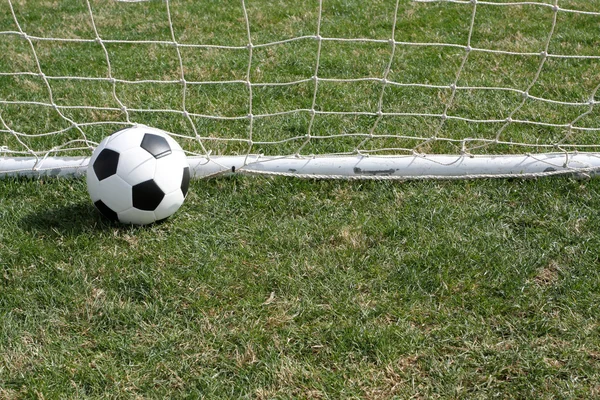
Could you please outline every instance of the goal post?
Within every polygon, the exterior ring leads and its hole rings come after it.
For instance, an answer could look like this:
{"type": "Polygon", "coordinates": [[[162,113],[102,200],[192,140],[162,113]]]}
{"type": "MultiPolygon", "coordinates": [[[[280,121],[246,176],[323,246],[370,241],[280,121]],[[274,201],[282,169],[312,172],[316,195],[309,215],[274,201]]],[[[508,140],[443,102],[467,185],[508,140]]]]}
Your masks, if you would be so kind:
{"type": "MultiPolygon", "coordinates": [[[[256,155],[242,156],[188,157],[193,178],[202,178],[236,173],[286,176],[304,178],[381,180],[434,179],[471,179],[478,178],[539,177],[563,174],[575,174],[579,176],[595,176],[600,166],[600,155],[591,153],[572,154],[558,153],[547,154],[532,155],[476,156],[469,157],[452,155],[418,156],[381,156],[369,157],[360,155],[336,157],[319,156],[277,157],[256,155]]],[[[4,176],[44,177],[80,177],[86,174],[89,157],[51,157],[44,159],[29,157],[7,158],[0,161],[4,176]]]]}
{"type": "Polygon", "coordinates": [[[237,173],[344,179],[458,179],[484,177],[534,177],[561,174],[594,175],[600,168],[600,117],[596,97],[600,84],[600,56],[595,29],[600,21],[600,2],[467,0],[374,0],[369,2],[340,0],[268,1],[239,0],[186,2],[177,0],[53,2],[1,0],[0,15],[0,105],[0,176],[76,176],[84,173],[92,151],[102,138],[125,126],[146,125],[168,131],[186,150],[195,178],[237,173]]]}

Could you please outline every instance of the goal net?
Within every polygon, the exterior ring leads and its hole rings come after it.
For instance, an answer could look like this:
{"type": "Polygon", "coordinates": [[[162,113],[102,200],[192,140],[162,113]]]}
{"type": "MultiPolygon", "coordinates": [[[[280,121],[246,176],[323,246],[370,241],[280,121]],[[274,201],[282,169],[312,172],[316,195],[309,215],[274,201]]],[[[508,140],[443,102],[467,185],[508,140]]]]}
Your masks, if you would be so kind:
{"type": "Polygon", "coordinates": [[[593,174],[600,165],[600,117],[596,97],[600,83],[599,46],[600,0],[560,0],[511,1],[451,0],[305,0],[301,1],[269,0],[136,1],[90,0],[82,1],[0,0],[0,175],[24,174],[81,175],[95,146],[111,132],[137,123],[163,129],[175,137],[188,154],[196,177],[232,172],[367,179],[456,178],[487,176],[538,176],[565,173],[593,174]]]}

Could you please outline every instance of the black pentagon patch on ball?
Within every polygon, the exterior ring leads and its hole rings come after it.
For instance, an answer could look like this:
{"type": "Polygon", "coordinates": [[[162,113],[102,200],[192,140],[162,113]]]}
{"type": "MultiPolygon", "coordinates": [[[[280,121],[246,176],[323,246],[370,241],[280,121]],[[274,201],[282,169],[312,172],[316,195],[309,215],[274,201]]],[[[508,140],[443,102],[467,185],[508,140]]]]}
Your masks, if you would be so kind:
{"type": "Polygon", "coordinates": [[[185,167],[183,171],[183,175],[181,185],[181,190],[184,197],[185,198],[187,194],[189,186],[190,176],[190,172],[189,167],[185,167]]]}
{"type": "Polygon", "coordinates": [[[109,177],[116,173],[119,159],[119,153],[113,150],[109,149],[103,149],[99,154],[94,163],[93,168],[95,173],[97,177],[100,181],[109,177]]]}
{"type": "Polygon", "coordinates": [[[99,200],[94,203],[94,204],[96,208],[100,211],[102,215],[111,220],[116,221],[118,220],[118,216],[116,212],[111,209],[105,204],[100,200],[99,200]]]}
{"type": "Polygon", "coordinates": [[[152,180],[148,180],[132,187],[132,196],[133,206],[138,209],[148,211],[154,211],[162,201],[165,195],[158,185],[152,180]]]}
{"type": "Polygon", "coordinates": [[[172,151],[167,141],[164,137],[154,134],[146,133],[144,136],[140,146],[147,151],[157,159],[168,155],[172,153],[172,151]]]}

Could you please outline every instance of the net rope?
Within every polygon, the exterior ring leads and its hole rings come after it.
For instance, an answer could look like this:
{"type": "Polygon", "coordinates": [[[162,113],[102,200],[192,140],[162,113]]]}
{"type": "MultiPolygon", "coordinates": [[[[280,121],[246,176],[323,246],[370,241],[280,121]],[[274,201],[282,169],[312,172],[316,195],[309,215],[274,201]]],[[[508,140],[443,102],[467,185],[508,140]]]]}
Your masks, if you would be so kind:
{"type": "MultiPolygon", "coordinates": [[[[32,156],[42,160],[48,157],[75,154],[90,154],[99,141],[97,136],[90,138],[88,129],[105,127],[106,134],[116,127],[140,123],[139,115],[170,114],[184,118],[188,133],[178,132],[168,125],[155,127],[164,129],[180,140],[188,154],[212,158],[212,142],[242,144],[235,150],[250,162],[251,155],[273,146],[293,144],[281,157],[300,157],[358,155],[427,155],[432,144],[448,144],[459,155],[481,154],[489,146],[506,146],[510,153],[524,153],[598,151],[600,141],[579,143],[574,138],[581,134],[593,135],[600,130],[600,124],[580,123],[596,114],[600,82],[581,100],[530,94],[539,82],[549,60],[580,62],[600,62],[600,54],[575,54],[552,51],[551,47],[562,15],[600,19],[600,10],[577,9],[559,6],[559,0],[511,2],[471,0],[414,0],[420,7],[445,7],[448,11],[469,9],[468,29],[461,33],[462,41],[416,41],[398,40],[398,22],[406,16],[400,14],[400,0],[392,1],[388,38],[326,36],[322,29],[327,0],[315,0],[316,19],[314,34],[294,36],[267,42],[253,42],[253,30],[258,24],[248,11],[248,0],[239,0],[239,16],[245,29],[245,45],[192,42],[180,38],[173,22],[178,17],[172,11],[172,0],[164,0],[164,15],[156,16],[167,23],[170,40],[138,40],[106,38],[107,34],[97,26],[93,1],[85,1],[93,37],[79,37],[75,34],[62,37],[29,34],[22,23],[15,0],[3,0],[12,22],[12,29],[0,24],[0,44],[3,38],[19,39],[27,45],[27,56],[33,60],[34,70],[9,71],[0,69],[0,79],[32,78],[41,81],[46,92],[45,101],[0,98],[0,157],[32,156]],[[473,41],[480,12],[486,8],[519,10],[548,9],[548,27],[541,47],[536,51],[525,51],[479,46],[473,41]],[[175,50],[179,79],[133,79],[121,77],[114,69],[114,57],[107,47],[116,45],[169,47],[175,50]],[[400,52],[408,49],[434,49],[463,52],[451,80],[444,84],[402,81],[391,77],[400,52]],[[305,42],[317,42],[312,76],[286,81],[265,81],[253,79],[254,70],[261,65],[254,52],[305,42]],[[382,71],[376,76],[322,77],[324,46],[331,44],[352,44],[363,46],[389,46],[389,54],[382,71]],[[100,48],[106,69],[103,76],[46,74],[37,45],[43,43],[58,45],[87,44],[100,48]],[[475,54],[501,57],[508,56],[537,61],[536,73],[523,85],[471,85],[463,82],[463,77],[475,54]],[[190,49],[213,51],[247,51],[247,67],[242,79],[197,80],[187,77],[184,50],[190,49]],[[190,107],[189,93],[192,87],[244,86],[247,94],[246,113],[229,114],[197,112],[190,107]],[[319,106],[324,84],[377,84],[375,109],[343,110],[319,106]],[[520,101],[501,118],[478,118],[453,111],[460,93],[508,94],[521,96],[520,101]],[[122,86],[148,85],[178,86],[181,90],[180,107],[143,108],[129,105],[120,93],[122,86]],[[96,82],[110,85],[110,95],[116,106],[77,104],[66,104],[55,96],[53,85],[58,82],[96,82]],[[393,89],[429,90],[447,93],[440,112],[386,109],[386,95],[393,89]],[[303,85],[312,87],[307,94],[311,106],[257,113],[255,91],[267,88],[295,88],[303,85]],[[51,110],[63,123],[63,127],[51,130],[41,125],[32,131],[22,131],[7,116],[5,108],[15,106],[51,110]],[[284,137],[261,139],[259,122],[269,119],[306,116],[306,125],[284,137]],[[531,103],[563,108],[582,109],[567,121],[559,122],[518,117],[521,111],[531,103]],[[316,129],[317,119],[322,117],[357,118],[371,118],[368,126],[355,131],[350,129],[326,133],[316,129]],[[542,132],[548,129],[561,132],[552,142],[537,139],[518,142],[504,136],[514,126],[538,128],[542,132]],[[381,124],[388,119],[406,119],[426,121],[435,127],[421,134],[414,131],[406,132],[401,125],[398,132],[381,131],[381,124]],[[491,134],[475,136],[443,136],[450,121],[496,127],[491,134]],[[204,128],[199,121],[243,122],[246,128],[229,137],[218,136],[204,128]],[[308,148],[316,142],[339,141],[344,139],[355,140],[352,149],[326,145],[322,153],[315,154],[308,148]],[[72,116],[71,111],[84,111],[118,115],[117,119],[81,120],[72,116]],[[48,148],[35,148],[31,139],[63,135],[69,138],[48,148]],[[6,145],[4,138],[12,138],[11,145],[6,145]]],[[[124,6],[135,7],[149,1],[121,0],[124,6]]]]}

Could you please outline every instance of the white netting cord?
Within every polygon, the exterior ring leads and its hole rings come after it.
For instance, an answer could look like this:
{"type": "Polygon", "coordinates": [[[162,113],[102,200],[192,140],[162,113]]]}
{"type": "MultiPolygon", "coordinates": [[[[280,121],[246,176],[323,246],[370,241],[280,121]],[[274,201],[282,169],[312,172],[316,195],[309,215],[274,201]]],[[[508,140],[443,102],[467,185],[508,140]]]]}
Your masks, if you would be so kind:
{"type": "Polygon", "coordinates": [[[125,115],[126,123],[131,123],[129,112],[128,113],[126,106],[122,102],[117,95],[117,90],[116,86],[117,80],[113,77],[111,63],[109,54],[107,49],[102,39],[99,34],[94,18],[94,14],[89,0],[86,0],[87,8],[89,12],[90,20],[95,36],[95,41],[101,46],[105,59],[107,66],[107,78],[111,84],[112,88],[112,96],[115,101],[119,106],[119,110],[125,115]]]}
{"type": "Polygon", "coordinates": [[[396,48],[395,35],[398,18],[398,14],[400,2],[401,1],[397,0],[395,6],[392,26],[391,35],[389,42],[391,46],[391,53],[381,80],[381,89],[377,104],[377,117],[369,131],[369,136],[357,145],[356,152],[360,154],[360,150],[366,143],[370,139],[374,137],[378,125],[383,117],[383,105],[385,92],[388,85],[389,84],[388,79],[394,59],[396,48]]]}
{"type": "Polygon", "coordinates": [[[241,0],[247,38],[248,62],[245,78],[245,82],[248,92],[248,112],[247,116],[248,120],[248,147],[244,164],[246,165],[254,144],[253,139],[254,124],[253,105],[253,92],[251,79],[253,56],[253,48],[251,32],[251,27],[245,0],[241,0]]]}
{"type": "Polygon", "coordinates": [[[312,97],[311,108],[309,109],[310,117],[306,134],[305,139],[299,148],[295,151],[295,156],[298,157],[303,150],[309,143],[312,137],[312,132],[317,112],[316,108],[319,84],[319,72],[323,40],[321,34],[321,27],[323,7],[323,0],[319,0],[317,27],[315,38],[317,41],[317,47],[316,60],[312,79],[314,83],[314,89],[312,93],[312,97]]]}
{"type": "Polygon", "coordinates": [[[177,41],[172,21],[170,4],[169,0],[165,0],[170,32],[173,43],[176,49],[180,73],[180,81],[183,87],[182,94],[182,107],[183,115],[193,130],[194,136],[201,147],[202,150],[206,157],[210,157],[210,153],[206,149],[203,144],[201,137],[187,109],[187,95],[188,85],[185,76],[183,61],[180,49],[180,45],[177,41]]]}
{"type": "MultiPolygon", "coordinates": [[[[240,13],[246,36],[244,45],[215,44],[182,42],[178,37],[170,0],[164,0],[166,12],[164,16],[169,29],[170,40],[140,40],[106,39],[96,23],[94,10],[89,0],[86,4],[94,37],[89,38],[67,37],[45,37],[30,34],[23,29],[12,0],[7,0],[14,23],[14,29],[0,31],[0,36],[19,37],[27,43],[36,71],[0,71],[0,77],[29,77],[41,79],[47,93],[46,101],[0,99],[0,157],[31,156],[39,160],[38,167],[49,157],[89,152],[97,142],[88,139],[87,128],[119,125],[126,126],[139,122],[133,114],[168,114],[183,117],[191,131],[190,135],[172,131],[169,126],[156,126],[169,131],[181,140],[185,149],[188,141],[197,145],[189,154],[212,159],[213,155],[207,144],[214,143],[247,145],[240,154],[246,157],[244,164],[250,164],[254,150],[293,144],[294,150],[281,154],[281,158],[314,157],[304,151],[315,144],[357,139],[355,148],[330,151],[315,156],[348,155],[377,156],[390,154],[426,156],[432,143],[447,144],[456,149],[456,154],[468,156],[487,147],[504,146],[535,156],[533,152],[564,152],[568,170],[570,155],[582,151],[600,151],[600,143],[578,143],[573,141],[576,136],[600,131],[600,126],[579,123],[593,115],[597,101],[595,97],[600,87],[600,81],[586,100],[559,99],[529,94],[539,82],[547,60],[600,61],[600,54],[560,54],[549,51],[561,14],[600,17],[600,11],[579,10],[560,7],[557,0],[550,3],[530,2],[499,2],[475,0],[413,0],[417,3],[443,3],[470,8],[468,30],[464,32],[464,42],[425,42],[397,40],[400,0],[396,0],[392,13],[388,39],[361,37],[331,37],[323,35],[324,0],[316,1],[315,35],[303,35],[261,43],[252,42],[253,20],[245,0],[240,0],[240,13]],[[539,52],[495,49],[472,45],[478,15],[482,7],[525,8],[543,8],[552,10],[550,28],[539,52]],[[126,79],[115,74],[107,45],[162,46],[174,48],[180,79],[126,79]],[[446,84],[405,82],[390,78],[400,49],[420,49],[455,49],[463,53],[452,80],[446,84]],[[105,77],[47,75],[43,70],[36,47],[37,42],[61,44],[95,44],[101,49],[107,68],[105,77]],[[493,85],[486,86],[461,84],[461,79],[474,54],[485,54],[540,59],[534,75],[524,87],[493,85]],[[253,78],[253,69],[257,64],[255,51],[311,41],[317,43],[313,74],[300,80],[262,81],[253,78]],[[324,44],[389,45],[389,56],[383,70],[377,76],[321,77],[324,44]],[[183,49],[238,51],[247,51],[247,68],[243,79],[187,79],[183,49]],[[188,95],[191,86],[208,86],[245,85],[247,93],[247,112],[242,114],[203,113],[190,111],[188,95]],[[341,111],[320,106],[321,84],[379,83],[375,110],[341,111]],[[479,118],[453,113],[458,93],[508,93],[520,95],[521,99],[504,118],[479,118]],[[110,84],[112,98],[117,106],[66,105],[56,100],[51,82],[98,82],[110,84]],[[182,87],[179,107],[142,108],[127,105],[119,93],[118,85],[132,87],[144,84],[182,87]],[[392,88],[447,91],[450,95],[442,101],[442,111],[386,111],[386,92],[392,88]],[[296,87],[311,84],[309,107],[256,112],[254,89],[296,87]],[[42,126],[32,132],[19,132],[3,115],[2,105],[38,107],[53,110],[67,127],[45,131],[42,126]],[[258,121],[286,117],[293,118],[307,116],[305,130],[277,139],[258,139],[258,121]],[[519,118],[518,113],[531,102],[567,108],[586,108],[565,123],[519,118]],[[537,140],[520,142],[504,139],[506,130],[516,126],[561,130],[563,135],[552,143],[537,140]],[[380,129],[382,121],[392,119],[419,119],[435,122],[434,135],[424,135],[399,131],[394,133],[384,132],[380,129]],[[374,121],[364,130],[324,133],[316,128],[318,118],[370,118],[374,121]],[[449,121],[498,127],[493,135],[478,137],[443,137],[449,121]],[[198,125],[202,121],[247,122],[247,129],[229,137],[215,136],[198,125]],[[74,129],[78,135],[50,148],[37,148],[30,145],[30,139],[65,134],[74,129]],[[115,112],[121,115],[121,119],[93,121],[74,119],[67,111],[115,112]],[[3,143],[3,137],[12,137],[19,147],[12,147],[3,143]]],[[[531,176],[552,175],[561,171],[546,171],[531,176]]],[[[122,1],[135,4],[141,1],[122,1]]],[[[430,157],[432,163],[439,162],[430,157]]]]}
{"type": "MultiPolygon", "coordinates": [[[[83,140],[88,146],[89,149],[93,143],[90,143],[87,138],[85,133],[77,123],[64,115],[60,108],[54,101],[53,91],[47,78],[41,67],[40,61],[36,50],[31,38],[29,38],[23,30],[15,13],[12,3],[9,0],[10,11],[15,24],[18,30],[19,35],[27,41],[31,50],[37,69],[37,74],[43,81],[48,93],[50,105],[60,117],[70,125],[70,129],[72,128],[78,130],[83,140]]],[[[43,154],[43,159],[52,153],[60,150],[63,146],[58,146],[45,151],[41,153],[27,147],[27,151],[32,154],[37,158],[39,154],[43,154]]],[[[20,135],[8,128],[15,137],[20,135]]],[[[69,146],[70,142],[66,142],[64,146],[65,147],[69,146]]],[[[23,143],[21,139],[17,138],[20,143],[23,143]]],[[[3,120],[3,125],[7,125],[6,124],[3,120]]]]}
{"type": "MultiPolygon", "coordinates": [[[[557,18],[559,8],[558,7],[558,0],[554,0],[552,24],[548,35],[546,39],[544,48],[539,55],[541,60],[534,77],[530,83],[524,91],[522,100],[518,106],[510,113],[506,119],[506,123],[499,129],[496,135],[496,140],[499,140],[503,131],[513,122],[513,116],[520,110],[521,110],[529,99],[528,93],[538,81],[544,66],[546,62],[549,48],[552,37],[556,28],[557,18]]],[[[570,130],[569,124],[567,127],[570,130]]]]}
{"type": "MultiPolygon", "coordinates": [[[[420,152],[420,148],[434,141],[436,141],[448,117],[448,110],[452,107],[456,94],[459,80],[467,62],[471,49],[471,41],[477,8],[477,1],[472,1],[472,9],[466,46],[464,50],[464,54],[459,67],[455,74],[455,79],[450,85],[451,93],[450,97],[445,103],[441,118],[434,135],[430,139],[423,142],[415,148],[415,152],[420,152]]],[[[460,153],[463,154],[468,153],[466,146],[466,141],[461,143],[460,153]]]]}

